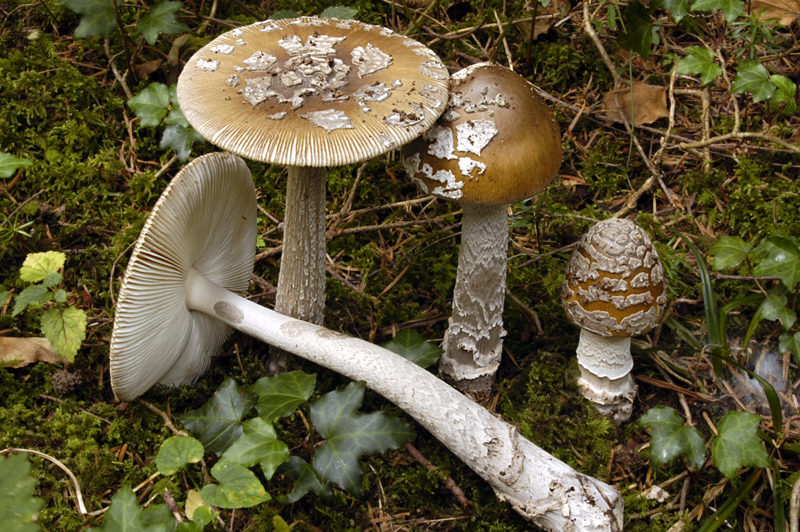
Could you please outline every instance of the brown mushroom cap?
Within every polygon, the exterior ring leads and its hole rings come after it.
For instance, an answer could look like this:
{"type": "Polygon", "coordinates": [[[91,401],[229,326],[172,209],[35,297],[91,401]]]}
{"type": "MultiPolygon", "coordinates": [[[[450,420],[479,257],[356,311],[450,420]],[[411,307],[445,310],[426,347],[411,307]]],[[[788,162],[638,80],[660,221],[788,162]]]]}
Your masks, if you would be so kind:
{"type": "Polygon", "coordinates": [[[662,266],[646,232],[629,220],[612,218],[597,223],[582,237],[572,255],[567,267],[561,295],[563,305],[570,318],[582,328],[605,337],[628,337],[645,333],[655,326],[666,304],[666,285],[662,266]]]}
{"type": "Polygon", "coordinates": [[[379,155],[406,143],[426,130],[442,112],[446,104],[449,74],[436,54],[418,42],[383,28],[356,21],[304,17],[296,19],[260,22],[235,29],[219,36],[192,56],[178,80],[177,95],[183,114],[199,133],[214,144],[243,157],[275,164],[319,167],[352,163],[379,155]]]}
{"type": "Polygon", "coordinates": [[[531,197],[540,192],[553,180],[561,164],[562,154],[559,129],[550,110],[524,78],[510,70],[495,64],[481,63],[462,70],[452,75],[448,107],[435,125],[420,137],[403,148],[403,161],[407,172],[424,190],[440,197],[468,204],[506,205],[531,197]]]}

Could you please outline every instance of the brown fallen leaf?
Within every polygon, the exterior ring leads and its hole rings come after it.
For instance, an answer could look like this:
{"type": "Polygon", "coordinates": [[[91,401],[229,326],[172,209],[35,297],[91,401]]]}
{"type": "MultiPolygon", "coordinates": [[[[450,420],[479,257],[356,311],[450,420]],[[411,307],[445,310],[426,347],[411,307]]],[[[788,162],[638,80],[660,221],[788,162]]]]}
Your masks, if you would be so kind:
{"type": "Polygon", "coordinates": [[[139,78],[147,78],[151,74],[159,69],[163,63],[163,59],[158,59],[140,64],[134,66],[134,70],[139,78]]]}
{"type": "Polygon", "coordinates": [[[764,18],[778,18],[780,23],[785,26],[789,26],[800,14],[800,2],[797,0],[750,0],[749,4],[750,8],[749,13],[757,13],[762,10],[766,10],[764,18]]]}
{"type": "MultiPolygon", "coordinates": [[[[648,85],[643,82],[635,82],[633,88],[633,104],[635,112],[635,125],[650,124],[661,118],[670,116],[666,103],[666,87],[648,85]]],[[[629,88],[608,91],[604,96],[604,103],[610,117],[620,118],[620,105],[624,115],[629,122],[631,121],[631,97],[629,88]]]]}
{"type": "Polygon", "coordinates": [[[69,362],[53,350],[49,341],[43,338],[28,338],[0,337],[0,362],[6,363],[11,362],[15,362],[5,367],[20,368],[36,362],[44,362],[54,364],[64,364],[69,362]]]}
{"type": "MultiPolygon", "coordinates": [[[[557,19],[551,18],[545,19],[538,19],[535,21],[534,32],[534,40],[542,34],[546,33],[557,19]]],[[[526,28],[528,24],[525,24],[526,29],[524,29],[525,34],[528,35],[530,34],[530,28],[526,28]]]]}

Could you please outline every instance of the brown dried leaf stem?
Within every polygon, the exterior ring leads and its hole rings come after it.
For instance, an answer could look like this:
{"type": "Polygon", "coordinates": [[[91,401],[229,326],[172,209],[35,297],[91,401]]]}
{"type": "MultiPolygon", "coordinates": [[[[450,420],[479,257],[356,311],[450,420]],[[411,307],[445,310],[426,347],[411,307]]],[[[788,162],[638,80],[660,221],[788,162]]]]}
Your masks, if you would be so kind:
{"type": "MultiPolygon", "coordinates": [[[[456,498],[461,507],[465,509],[469,506],[470,502],[466,497],[464,493],[451,477],[446,476],[443,481],[444,484],[456,498]]],[[[431,464],[410,442],[405,445],[406,450],[421,464],[426,467],[429,471],[433,471],[437,468],[431,464]]]]}

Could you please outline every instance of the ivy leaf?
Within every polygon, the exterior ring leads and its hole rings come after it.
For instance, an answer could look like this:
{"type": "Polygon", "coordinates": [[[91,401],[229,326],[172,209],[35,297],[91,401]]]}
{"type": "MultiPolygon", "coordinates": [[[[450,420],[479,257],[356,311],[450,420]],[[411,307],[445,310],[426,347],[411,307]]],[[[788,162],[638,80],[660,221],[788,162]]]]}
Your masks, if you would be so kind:
{"type": "Polygon", "coordinates": [[[800,332],[796,332],[793,336],[787,333],[782,334],[779,338],[779,353],[785,353],[791,351],[796,364],[800,364],[800,332]]]}
{"type": "Polygon", "coordinates": [[[16,157],[8,153],[0,152],[0,178],[10,178],[19,168],[31,166],[32,162],[28,159],[16,157]]]}
{"type": "Polygon", "coordinates": [[[10,456],[0,456],[0,498],[3,502],[0,506],[0,522],[5,532],[35,532],[40,530],[39,526],[33,523],[33,519],[43,504],[42,500],[33,496],[37,481],[29,474],[31,467],[29,462],[24,454],[18,453],[10,456]]]}
{"type": "Polygon", "coordinates": [[[416,331],[411,329],[404,329],[398,333],[393,339],[381,346],[388,350],[403,357],[421,367],[425,368],[437,362],[444,351],[428,341],[420,334],[416,331]]]}
{"type": "Polygon", "coordinates": [[[685,48],[689,55],[679,60],[677,64],[677,72],[680,74],[701,75],[701,80],[704,86],[713,81],[722,74],[722,70],[720,66],[717,62],[713,52],[704,48],[695,46],[685,48]]]}
{"type": "Polygon", "coordinates": [[[191,153],[192,147],[194,142],[204,143],[205,139],[192,128],[187,128],[176,124],[167,126],[163,134],[159,146],[162,148],[172,148],[176,153],[179,160],[184,161],[188,158],[191,153]]]}
{"type": "Polygon", "coordinates": [[[731,93],[740,93],[751,92],[755,103],[770,99],[778,87],[771,81],[769,73],[763,65],[756,59],[744,61],[738,65],[737,75],[731,83],[731,93]]]}
{"type": "Polygon", "coordinates": [[[219,454],[226,450],[243,432],[243,419],[256,403],[256,395],[243,389],[232,378],[227,378],[209,401],[199,409],[188,412],[179,418],[186,428],[198,438],[206,450],[213,451],[219,454]]]}
{"type": "Polygon", "coordinates": [[[170,101],[170,97],[169,90],[166,85],[159,83],[151,83],[149,86],[130,99],[127,103],[139,119],[141,127],[154,126],[158,126],[166,115],[170,101]]]}
{"type": "Polygon", "coordinates": [[[685,455],[690,464],[697,469],[703,466],[705,455],[705,442],[701,434],[695,427],[685,426],[683,420],[674,409],[664,406],[652,407],[638,422],[644,427],[651,429],[651,456],[654,462],[659,465],[668,463],[682,455],[685,455]]]}
{"type": "Polygon", "coordinates": [[[177,524],[175,518],[165,503],[146,507],[142,512],[141,516],[142,522],[146,527],[147,532],[173,532],[177,524]]]}
{"type": "MultiPolygon", "coordinates": [[[[205,526],[213,520],[215,514],[212,511],[208,506],[202,506],[194,510],[190,518],[192,521],[185,521],[179,524],[176,529],[176,532],[203,532],[205,526]]],[[[199,492],[196,492],[199,498],[199,492]]]]}
{"type": "Polygon", "coordinates": [[[212,476],[219,481],[219,484],[212,484],[204,486],[201,491],[202,497],[208,504],[222,508],[242,508],[251,507],[271,499],[265,491],[263,486],[253,472],[241,465],[225,461],[219,461],[211,470],[212,476]]]}
{"type": "Polygon", "coordinates": [[[315,374],[307,374],[301,371],[293,371],[284,373],[271,377],[264,377],[260,379],[250,388],[250,392],[258,394],[258,401],[255,405],[260,417],[268,421],[272,421],[280,417],[288,416],[300,405],[308,401],[314,391],[316,379],[315,374]]]}
{"type": "Polygon", "coordinates": [[[275,499],[284,504],[292,504],[306,495],[309,491],[313,491],[317,495],[324,499],[330,499],[333,494],[330,482],[320,479],[313,467],[300,457],[295,456],[291,456],[289,460],[283,464],[278,469],[279,473],[287,476],[293,480],[294,484],[292,491],[287,495],[279,495],[275,499]]]}
{"type": "Polygon", "coordinates": [[[279,10],[274,12],[269,18],[269,20],[279,20],[295,18],[299,18],[301,15],[293,10],[279,10]]]}
{"type": "Polygon", "coordinates": [[[179,2],[163,0],[150,7],[149,13],[141,18],[137,24],[137,29],[144,37],[148,44],[152,46],[156,43],[159,33],[167,35],[190,31],[190,29],[186,24],[177,21],[176,13],[183,6],[183,2],[179,2]]]}
{"type": "Polygon", "coordinates": [[[346,6],[338,5],[336,6],[330,6],[324,9],[319,16],[320,18],[324,19],[337,18],[335,19],[346,20],[355,19],[358,12],[358,9],[346,6]]]}
{"type": "Polygon", "coordinates": [[[763,240],[763,249],[766,255],[754,269],[755,276],[773,276],[779,278],[791,291],[799,281],[800,283],[800,248],[795,237],[776,232],[763,240]]]}
{"type": "Polygon", "coordinates": [[[73,307],[62,309],[54,308],[45,312],[41,318],[41,329],[44,335],[50,342],[54,350],[72,363],[84,339],[87,325],[87,317],[84,311],[73,307]]]}
{"type": "Polygon", "coordinates": [[[713,267],[715,271],[717,271],[738,266],[745,258],[752,248],[753,243],[746,243],[739,237],[725,236],[721,236],[715,244],[709,249],[709,253],[715,256],[713,267]]]}
{"type": "Polygon", "coordinates": [[[83,15],[78,26],[75,31],[74,36],[77,38],[85,38],[100,35],[106,38],[110,37],[117,25],[117,18],[115,9],[112,0],[57,0],[63,5],[74,12],[83,15]]]}
{"type": "Polygon", "coordinates": [[[176,104],[172,104],[172,108],[168,116],[164,119],[164,123],[170,125],[175,125],[180,126],[184,128],[189,128],[190,126],[189,122],[185,117],[180,109],[176,104]]]}
{"type": "Polygon", "coordinates": [[[785,294],[778,294],[773,291],[768,296],[761,306],[761,312],[764,319],[771,320],[779,320],[783,326],[787,331],[792,327],[797,317],[794,311],[786,307],[787,298],[785,294]]]}
{"type": "Polygon", "coordinates": [[[758,429],[761,418],[757,415],[746,412],[729,411],[722,419],[718,426],[719,436],[714,438],[712,445],[712,454],[715,466],[728,478],[732,478],[740,467],[770,467],[770,460],[757,434],[758,429]]]}
{"type": "Polygon", "coordinates": [[[743,12],[746,4],[741,0],[697,0],[692,5],[690,10],[693,12],[711,12],[717,9],[722,11],[728,24],[729,24],[736,20],[743,12]]]}
{"type": "Polygon", "coordinates": [[[191,463],[197,463],[201,461],[203,457],[204,451],[202,444],[195,438],[183,436],[175,436],[167,439],[161,446],[156,456],[155,461],[158,471],[164,475],[171,475],[191,463]]]}
{"type": "Polygon", "coordinates": [[[676,23],[680,22],[689,12],[689,5],[688,0],[655,0],[650,3],[651,8],[656,9],[664,8],[670,11],[673,19],[676,23]]]}
{"type": "Polygon", "coordinates": [[[787,102],[787,103],[783,110],[783,113],[789,115],[795,113],[797,106],[795,96],[797,89],[796,84],[787,77],[775,74],[770,76],[770,80],[776,85],[777,89],[770,99],[770,102],[774,103],[787,102]]]}
{"type": "Polygon", "coordinates": [[[628,5],[624,12],[626,22],[627,32],[621,35],[619,41],[620,45],[627,50],[639,53],[645,60],[649,56],[653,42],[657,40],[657,27],[653,23],[647,9],[637,0],[635,0],[628,5]]]}
{"type": "Polygon", "coordinates": [[[381,412],[366,414],[356,412],[363,400],[365,385],[363,381],[350,383],[344,390],[330,392],[310,406],[310,415],[313,425],[326,440],[316,451],[313,462],[315,471],[324,478],[337,484],[355,496],[360,496],[362,492],[361,480],[363,473],[359,459],[361,455],[379,454],[397,448],[413,439],[416,435],[409,425],[397,418],[381,412]]]}
{"type": "Polygon", "coordinates": [[[47,287],[43,285],[31,285],[22,290],[15,298],[15,304],[12,313],[13,318],[25,310],[29,306],[36,308],[39,308],[51,300],[51,294],[47,287]]]}
{"type": "Polygon", "coordinates": [[[88,532],[160,532],[165,529],[156,525],[149,525],[145,524],[142,518],[142,510],[132,489],[128,486],[124,486],[112,497],[110,506],[104,517],[101,528],[90,528],[88,532]]]}
{"type": "Polygon", "coordinates": [[[221,455],[220,459],[247,467],[251,467],[258,463],[261,467],[267,480],[271,479],[278,466],[289,459],[289,449],[285,443],[277,439],[277,435],[272,425],[260,418],[255,418],[243,423],[243,435],[239,438],[221,455]]]}
{"type": "Polygon", "coordinates": [[[44,280],[46,275],[50,272],[57,272],[63,267],[66,257],[64,253],[53,251],[47,251],[49,252],[33,253],[28,254],[20,270],[20,279],[26,282],[38,282],[44,280]]]}

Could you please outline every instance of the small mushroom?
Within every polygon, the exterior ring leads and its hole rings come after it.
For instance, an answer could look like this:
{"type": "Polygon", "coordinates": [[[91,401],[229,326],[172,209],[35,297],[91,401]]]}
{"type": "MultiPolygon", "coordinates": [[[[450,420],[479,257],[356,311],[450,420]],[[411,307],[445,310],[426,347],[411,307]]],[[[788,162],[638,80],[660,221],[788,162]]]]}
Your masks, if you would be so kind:
{"type": "MultiPolygon", "coordinates": [[[[356,21],[305,17],[273,21],[265,21],[234,29],[214,39],[192,56],[178,81],[177,96],[185,117],[206,140],[243,157],[273,164],[289,165],[282,254],[275,308],[279,312],[316,324],[322,324],[325,296],[325,243],[326,167],[364,161],[401,146],[425,131],[442,112],[446,103],[448,72],[436,54],[420,43],[384,28],[356,21]],[[432,87],[428,92],[419,90],[422,85],[432,87]]],[[[269,363],[273,374],[285,369],[285,357],[276,351],[269,363]]]]}
{"type": "Polygon", "coordinates": [[[578,382],[583,395],[593,402],[599,411],[619,423],[627,421],[630,417],[637,388],[630,374],[633,364],[630,348],[630,337],[649,332],[657,323],[667,301],[666,283],[661,263],[647,233],[630,220],[612,218],[597,223],[580,240],[568,263],[561,293],[562,303],[570,319],[581,328],[577,355],[581,376],[578,382]]]}
{"type": "Polygon", "coordinates": [[[443,345],[445,352],[440,363],[440,373],[462,390],[489,391],[500,361],[504,333],[502,315],[504,303],[508,240],[508,205],[540,193],[555,177],[562,159],[559,129],[550,110],[524,78],[498,65],[483,62],[469,67],[452,75],[448,107],[433,127],[403,148],[403,161],[406,171],[424,191],[445,199],[459,202],[463,208],[461,244],[453,300],[453,311],[443,345]]]}
{"type": "Polygon", "coordinates": [[[525,517],[549,531],[618,532],[622,528],[623,502],[616,489],[576,471],[530,442],[509,425],[417,365],[377,345],[274,312],[241,296],[250,279],[256,240],[256,195],[246,163],[231,153],[214,153],[197,158],[174,178],[153,209],[136,244],[120,290],[110,350],[111,385],[118,400],[131,401],[156,383],[173,384],[195,380],[233,328],[353,379],[365,381],[367,386],[402,408],[492,486],[498,496],[525,517]]]}

